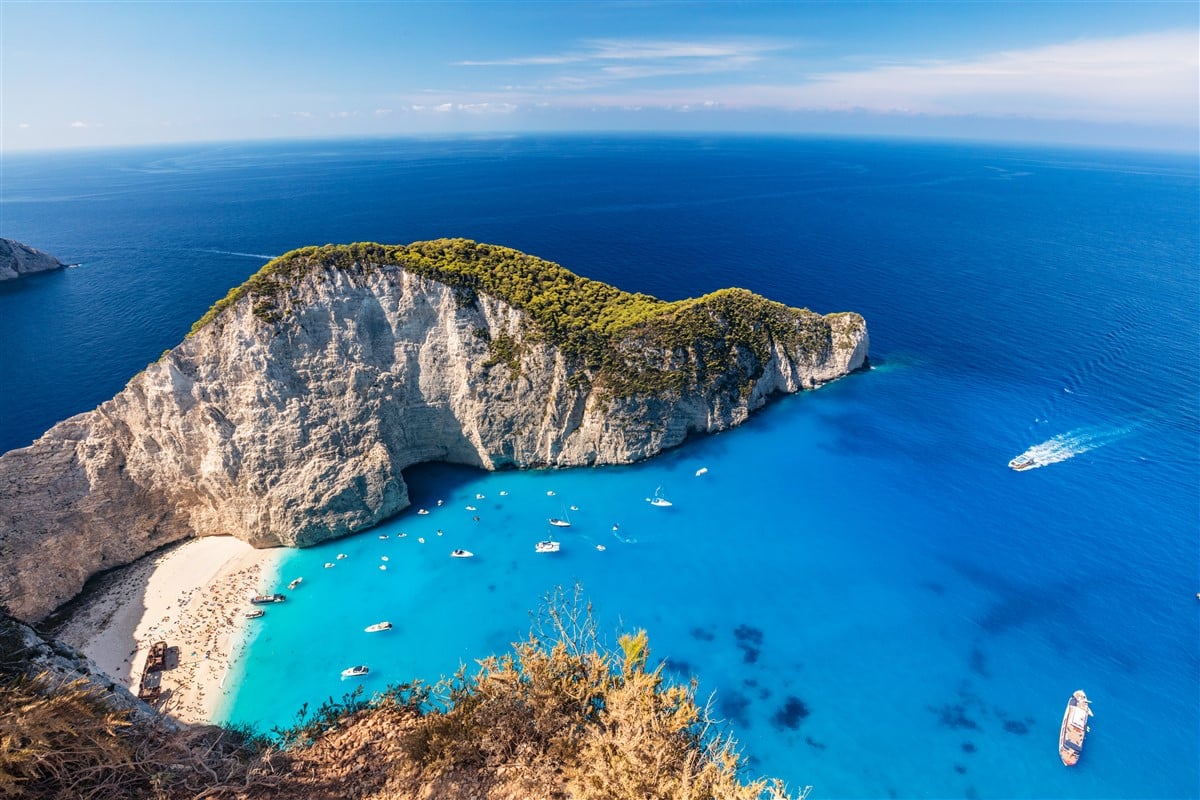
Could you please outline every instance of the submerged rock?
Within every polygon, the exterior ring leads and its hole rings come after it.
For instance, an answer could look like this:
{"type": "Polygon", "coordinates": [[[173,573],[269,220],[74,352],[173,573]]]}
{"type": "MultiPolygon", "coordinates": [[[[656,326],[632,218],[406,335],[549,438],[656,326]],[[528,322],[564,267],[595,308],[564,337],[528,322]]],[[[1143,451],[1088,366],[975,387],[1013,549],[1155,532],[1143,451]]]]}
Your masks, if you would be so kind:
{"type": "Polygon", "coordinates": [[[632,463],[684,442],[689,433],[719,431],[741,423],[773,394],[812,388],[863,366],[869,346],[865,322],[857,313],[820,314],[775,303],[740,289],[672,303],[630,294],[513,250],[461,240],[441,240],[404,246],[359,245],[302,249],[278,258],[212,308],[186,340],[138,375],[112,400],[55,426],[32,445],[0,456],[0,599],[20,618],[36,621],[77,593],[89,576],[186,537],[232,533],[256,546],[306,546],[370,527],[410,505],[401,470],[420,462],[445,461],[492,469],[632,463]]]}

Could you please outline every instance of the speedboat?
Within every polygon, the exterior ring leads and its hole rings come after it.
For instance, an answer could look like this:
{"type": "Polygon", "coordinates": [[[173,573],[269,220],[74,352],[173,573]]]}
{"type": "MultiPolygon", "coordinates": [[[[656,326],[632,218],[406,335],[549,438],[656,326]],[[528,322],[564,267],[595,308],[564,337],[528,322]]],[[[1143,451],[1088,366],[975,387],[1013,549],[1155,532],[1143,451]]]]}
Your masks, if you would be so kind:
{"type": "Polygon", "coordinates": [[[695,472],[695,476],[702,476],[708,472],[708,467],[701,467],[695,472]]]}
{"type": "Polygon", "coordinates": [[[427,515],[431,512],[423,508],[419,509],[416,513],[419,515],[427,515]]]}
{"type": "Polygon", "coordinates": [[[557,527],[566,528],[571,526],[571,522],[568,520],[556,518],[551,517],[548,521],[550,525],[557,527]]]}
{"type": "Polygon", "coordinates": [[[661,495],[661,487],[657,487],[654,498],[645,498],[652,506],[661,507],[669,507],[673,505],[671,501],[668,500],[661,495]]]}
{"type": "Polygon", "coordinates": [[[339,553],[336,557],[337,560],[342,560],[348,557],[347,554],[343,553],[339,553]]]}
{"type": "Polygon", "coordinates": [[[450,554],[452,558],[470,558],[474,556],[473,552],[462,549],[455,549],[450,554]]]}
{"type": "Polygon", "coordinates": [[[382,621],[366,627],[365,632],[369,633],[385,631],[389,630],[393,627],[391,622],[386,621],[382,621]]]}
{"type": "Polygon", "coordinates": [[[475,511],[478,509],[474,506],[472,505],[469,505],[465,506],[465,509],[469,511],[475,511]]]}
{"type": "Polygon", "coordinates": [[[384,534],[377,537],[381,540],[385,540],[389,538],[388,535],[384,534]]]}
{"type": "Polygon", "coordinates": [[[346,669],[341,672],[341,676],[343,679],[363,676],[369,673],[369,668],[364,665],[358,665],[346,669]]]}
{"type": "Polygon", "coordinates": [[[255,609],[250,609],[245,612],[244,616],[249,619],[257,618],[261,617],[265,615],[265,611],[259,607],[255,609]]]}
{"type": "Polygon", "coordinates": [[[298,577],[290,582],[288,585],[288,590],[293,590],[302,583],[303,579],[302,577],[298,577]]]}
{"type": "Polygon", "coordinates": [[[539,541],[535,546],[535,552],[540,553],[556,553],[560,551],[560,542],[549,540],[539,541]]]}
{"type": "Polygon", "coordinates": [[[1024,471],[1039,466],[1038,462],[1031,456],[1022,455],[1011,460],[1008,464],[1010,468],[1016,471],[1024,471]]]}
{"type": "Polygon", "coordinates": [[[327,569],[335,567],[335,563],[331,562],[325,562],[324,567],[325,568],[327,569]]]}

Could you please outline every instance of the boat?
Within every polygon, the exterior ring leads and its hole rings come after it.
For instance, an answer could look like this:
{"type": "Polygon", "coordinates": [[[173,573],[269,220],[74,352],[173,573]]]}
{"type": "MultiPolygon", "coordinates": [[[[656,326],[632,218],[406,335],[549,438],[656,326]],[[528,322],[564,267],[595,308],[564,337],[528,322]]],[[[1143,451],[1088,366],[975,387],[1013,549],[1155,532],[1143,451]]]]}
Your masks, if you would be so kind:
{"type": "Polygon", "coordinates": [[[286,596],[282,594],[276,593],[275,594],[263,595],[257,595],[250,598],[250,603],[257,605],[262,605],[282,602],[286,601],[286,596]]]}
{"type": "Polygon", "coordinates": [[[485,499],[485,495],[481,493],[477,493],[475,496],[476,501],[477,500],[481,500],[485,499]]]}
{"type": "Polygon", "coordinates": [[[571,526],[571,521],[564,519],[555,518],[551,517],[548,521],[551,526],[566,528],[571,526]]]}
{"type": "Polygon", "coordinates": [[[385,540],[389,538],[388,535],[384,534],[377,537],[381,540],[385,540]]]}
{"type": "Polygon", "coordinates": [[[419,509],[416,513],[419,515],[427,515],[431,512],[423,508],[419,509]]]}
{"type": "Polygon", "coordinates": [[[508,495],[508,491],[507,490],[503,490],[499,492],[500,496],[506,496],[508,495]]]}
{"type": "Polygon", "coordinates": [[[656,489],[655,494],[653,498],[645,498],[652,506],[661,507],[669,507],[673,505],[671,501],[668,500],[661,495],[661,486],[656,489]]]}
{"type": "Polygon", "coordinates": [[[1007,465],[1015,471],[1022,471],[1034,468],[1041,465],[1031,456],[1025,455],[1014,457],[1007,465]]]}
{"type": "Polygon", "coordinates": [[[1093,714],[1090,708],[1088,699],[1083,690],[1077,690],[1072,695],[1066,707],[1060,732],[1059,745],[1059,752],[1062,762],[1067,766],[1074,766],[1080,757],[1085,736],[1088,731],[1088,720],[1093,714]]]}
{"type": "Polygon", "coordinates": [[[389,561],[390,560],[388,556],[381,556],[381,560],[385,562],[389,561]]]}
{"type": "Polygon", "coordinates": [[[362,676],[369,673],[369,668],[364,665],[359,665],[345,669],[341,672],[341,676],[343,679],[362,676]]]}
{"type": "Polygon", "coordinates": [[[596,550],[600,552],[604,552],[607,548],[602,544],[597,544],[596,546],[596,550]]]}
{"type": "Polygon", "coordinates": [[[244,616],[249,619],[257,618],[261,617],[265,615],[265,611],[259,607],[255,609],[250,609],[245,612],[244,616]]]}
{"type": "Polygon", "coordinates": [[[386,621],[382,621],[366,627],[365,632],[369,633],[385,631],[389,630],[393,627],[391,622],[386,621]]]}
{"type": "Polygon", "coordinates": [[[335,567],[335,563],[331,562],[325,562],[324,564],[324,568],[326,569],[333,568],[335,567]]]}
{"type": "Polygon", "coordinates": [[[556,553],[560,551],[560,542],[549,540],[539,541],[535,546],[535,552],[540,553],[556,553]]]}
{"type": "Polygon", "coordinates": [[[342,560],[348,557],[347,554],[343,553],[339,553],[336,557],[337,560],[342,560]]]}
{"type": "Polygon", "coordinates": [[[474,506],[472,505],[469,505],[465,506],[465,509],[469,511],[475,511],[478,509],[474,506]]]}
{"type": "Polygon", "coordinates": [[[547,496],[555,496],[556,493],[552,490],[548,490],[546,493],[547,496]]]}
{"type": "Polygon", "coordinates": [[[702,467],[695,471],[695,476],[701,476],[707,474],[709,468],[705,467],[702,467]]]}
{"type": "Polygon", "coordinates": [[[302,577],[298,577],[290,582],[288,585],[288,590],[293,590],[302,583],[303,579],[302,577]]]}
{"type": "Polygon", "coordinates": [[[451,557],[456,558],[470,558],[474,556],[473,552],[462,549],[456,549],[451,552],[451,557]]]}

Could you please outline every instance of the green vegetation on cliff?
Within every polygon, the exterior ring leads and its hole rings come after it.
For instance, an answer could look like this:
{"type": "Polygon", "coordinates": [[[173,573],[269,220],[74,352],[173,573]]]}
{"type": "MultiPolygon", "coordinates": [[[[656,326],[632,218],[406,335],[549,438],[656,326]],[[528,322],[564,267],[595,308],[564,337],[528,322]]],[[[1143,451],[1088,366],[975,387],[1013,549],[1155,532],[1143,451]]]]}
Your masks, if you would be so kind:
{"type": "MultiPolygon", "coordinates": [[[[832,346],[828,321],[811,311],[788,307],[742,289],[724,289],[698,298],[668,302],[643,294],[625,292],[601,282],[583,278],[556,264],[508,248],[460,239],[444,239],[403,245],[359,244],[301,248],[275,259],[217,303],[191,328],[194,335],[225,309],[249,294],[254,315],[269,324],[287,316],[295,284],[316,270],[335,269],[368,273],[381,267],[395,266],[454,288],[460,306],[471,305],[479,294],[493,296],[528,314],[530,340],[551,343],[585,369],[596,373],[601,383],[617,394],[682,388],[690,382],[705,384],[718,378],[729,379],[731,368],[742,390],[761,373],[760,365],[769,359],[773,344],[819,356],[832,346]],[[647,347],[658,351],[659,360],[644,360],[647,347]]],[[[494,363],[505,363],[516,372],[520,353],[515,341],[496,340],[491,349],[494,363]]]]}

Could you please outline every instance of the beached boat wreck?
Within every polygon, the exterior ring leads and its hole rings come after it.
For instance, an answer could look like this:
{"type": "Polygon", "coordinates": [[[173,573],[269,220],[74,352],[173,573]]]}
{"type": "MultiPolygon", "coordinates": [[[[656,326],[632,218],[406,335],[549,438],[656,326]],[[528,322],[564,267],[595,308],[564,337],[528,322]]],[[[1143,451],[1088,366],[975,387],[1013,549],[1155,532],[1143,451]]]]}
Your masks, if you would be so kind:
{"type": "Polygon", "coordinates": [[[1088,720],[1093,714],[1090,708],[1088,699],[1083,690],[1077,690],[1072,694],[1065,711],[1060,732],[1059,751],[1062,762],[1067,766],[1073,766],[1079,761],[1085,736],[1089,730],[1088,720]]]}

